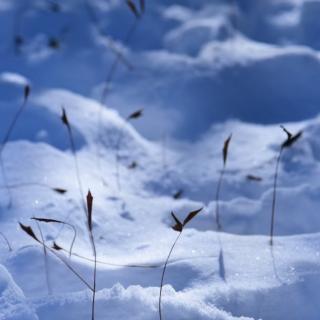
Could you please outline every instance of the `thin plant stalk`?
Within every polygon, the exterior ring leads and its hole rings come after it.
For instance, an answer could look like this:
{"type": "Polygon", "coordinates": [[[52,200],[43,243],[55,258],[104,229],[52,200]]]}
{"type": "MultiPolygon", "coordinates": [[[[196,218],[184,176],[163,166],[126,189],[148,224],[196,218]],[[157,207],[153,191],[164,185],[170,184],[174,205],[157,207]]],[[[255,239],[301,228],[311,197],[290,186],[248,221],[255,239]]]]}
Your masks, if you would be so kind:
{"type": "Polygon", "coordinates": [[[216,194],[216,220],[217,234],[219,249],[219,268],[220,272],[219,273],[222,279],[225,281],[225,269],[223,259],[223,247],[221,239],[220,232],[222,230],[222,226],[220,220],[220,206],[219,204],[221,187],[224,175],[225,174],[226,164],[224,163],[222,171],[221,170],[220,176],[217,187],[216,194]]]}
{"type": "MultiPolygon", "coordinates": [[[[154,265],[148,265],[130,264],[125,264],[115,263],[104,261],[103,261],[96,259],[96,263],[112,266],[118,267],[135,268],[144,268],[148,269],[148,268],[152,269],[162,267],[160,266],[164,266],[162,264],[154,265]]],[[[95,262],[95,259],[89,258],[79,254],[73,252],[72,255],[78,258],[91,262],[95,262]]],[[[61,248],[62,251],[69,252],[65,249],[61,248]]]]}
{"type": "Polygon", "coordinates": [[[0,153],[0,162],[2,177],[3,177],[3,181],[7,194],[8,198],[8,202],[7,207],[10,208],[12,207],[12,194],[11,190],[8,186],[8,178],[5,170],[3,157],[2,152],[1,150],[0,153]]]}
{"type": "Polygon", "coordinates": [[[163,285],[165,274],[169,260],[174,249],[182,234],[183,230],[181,231],[180,231],[173,244],[166,259],[163,269],[161,279],[159,294],[158,308],[159,312],[159,316],[160,320],[162,320],[163,319],[162,314],[162,297],[163,285]]]}
{"type": "Polygon", "coordinates": [[[13,24],[14,46],[14,50],[17,55],[21,53],[21,46],[23,45],[24,41],[23,37],[21,35],[21,29],[23,17],[25,13],[25,9],[21,9],[23,10],[17,10],[15,15],[13,19],[13,24]]]}
{"type": "MultiPolygon", "coordinates": [[[[126,268],[135,268],[148,269],[152,269],[163,268],[165,263],[165,261],[158,264],[124,264],[111,262],[103,260],[99,260],[97,257],[97,265],[99,264],[117,267],[126,268]]],[[[204,255],[206,256],[197,256],[187,257],[179,259],[169,260],[168,265],[181,261],[184,261],[194,259],[212,258],[216,256],[208,255],[204,255]]],[[[94,263],[94,258],[87,257],[72,251],[71,256],[90,262],[90,263],[94,263]]],[[[68,253],[68,257],[70,255],[70,251],[62,247],[54,241],[54,248],[62,252],[68,253]]],[[[28,246],[24,246],[25,249],[28,246]]]]}
{"type": "Polygon", "coordinates": [[[92,307],[92,320],[96,319],[95,318],[95,306],[96,286],[97,266],[97,256],[95,242],[93,233],[92,222],[92,216],[93,198],[90,191],[89,191],[87,195],[87,207],[88,223],[88,227],[90,238],[91,245],[93,250],[94,260],[93,282],[93,286],[92,307]]]}
{"type": "MultiPolygon", "coordinates": [[[[83,188],[81,179],[80,174],[80,170],[77,157],[74,138],[73,135],[71,125],[68,119],[66,112],[64,108],[62,108],[62,114],[61,119],[64,125],[67,127],[68,135],[70,143],[74,160],[76,175],[78,186],[79,191],[84,212],[87,222],[89,218],[89,213],[87,210],[87,204],[85,200],[83,188]]],[[[88,224],[86,224],[88,231],[89,238],[91,245],[93,254],[95,254],[95,248],[94,243],[91,236],[92,231],[89,230],[89,228],[88,224]]],[[[88,197],[87,200],[88,202],[88,197]]]]}
{"type": "Polygon", "coordinates": [[[83,284],[87,286],[90,291],[93,291],[93,289],[91,285],[81,276],[79,272],[78,272],[66,261],[53,249],[47,246],[45,247],[60,260],[74,275],[80,279],[83,284]]]}
{"type": "Polygon", "coordinates": [[[6,243],[8,247],[8,249],[10,252],[13,251],[12,246],[11,246],[9,241],[7,237],[1,232],[0,231],[0,236],[3,238],[6,243]]]}
{"type": "Polygon", "coordinates": [[[162,139],[161,149],[162,157],[162,167],[164,172],[166,173],[167,167],[168,169],[167,156],[167,135],[165,134],[163,134],[162,139]]]}
{"type": "Polygon", "coordinates": [[[42,245],[49,251],[59,259],[75,276],[86,286],[91,290],[89,291],[93,291],[93,289],[91,285],[81,276],[79,272],[78,272],[63,258],[59,255],[56,251],[61,249],[56,247],[52,248],[48,246],[43,242],[37,238],[33,231],[31,227],[23,225],[24,224],[19,223],[21,229],[32,238],[37,242],[42,245]]]}
{"type": "MultiPolygon", "coordinates": [[[[116,267],[131,268],[153,269],[164,267],[165,262],[161,262],[158,264],[124,264],[105,261],[97,259],[97,264],[107,265],[116,267]]],[[[75,252],[72,252],[72,256],[89,262],[94,263],[94,258],[89,258],[75,252]]],[[[172,260],[168,262],[168,265],[172,263],[174,263],[181,260],[182,261],[195,258],[213,257],[211,256],[202,256],[196,257],[192,256],[194,257],[189,257],[178,259],[172,260]]],[[[66,249],[55,243],[58,248],[59,246],[59,250],[67,253],[70,254],[70,251],[66,249]]]]}
{"type": "MultiPolygon", "coordinates": [[[[101,132],[102,128],[102,116],[103,106],[106,102],[106,99],[109,92],[109,87],[116,73],[119,64],[124,61],[128,64],[121,53],[117,51],[114,59],[110,67],[104,82],[104,87],[100,98],[100,102],[101,106],[100,105],[99,111],[97,115],[97,120],[98,124],[97,126],[98,136],[99,140],[102,140],[102,136],[101,132]]],[[[130,28],[124,41],[125,44],[129,43],[130,39],[132,38],[137,27],[137,18],[135,20],[131,28],[130,28]]],[[[101,159],[100,149],[98,145],[97,150],[97,163],[100,173],[102,172],[101,165],[101,159]]],[[[101,173],[102,183],[106,184],[103,178],[101,173]]],[[[133,68],[129,65],[129,70],[133,68]]]]}
{"type": "Polygon", "coordinates": [[[118,139],[116,143],[115,161],[116,171],[116,182],[118,191],[121,191],[120,171],[120,149],[121,141],[123,137],[123,131],[121,130],[119,134],[118,139]]]}
{"type": "Polygon", "coordinates": [[[78,272],[66,261],[56,252],[56,250],[60,250],[60,248],[51,248],[47,246],[45,247],[60,260],[74,275],[80,279],[83,284],[87,286],[90,291],[93,291],[93,289],[91,285],[81,276],[79,272],[78,272]]]}
{"type": "Polygon", "coordinates": [[[107,45],[110,50],[114,53],[118,60],[124,64],[128,69],[131,69],[131,65],[126,59],[119,49],[116,46],[112,40],[102,29],[99,24],[99,20],[94,10],[91,6],[89,0],[84,1],[85,9],[85,10],[91,23],[98,33],[105,37],[107,41],[107,45]]]}
{"type": "MultiPolygon", "coordinates": [[[[119,133],[118,138],[116,142],[115,162],[116,170],[116,180],[117,186],[119,193],[121,190],[120,171],[120,149],[123,137],[124,137],[124,128],[121,129],[119,133]]],[[[141,109],[136,111],[131,114],[126,118],[125,123],[129,123],[131,120],[140,118],[143,114],[143,110],[141,109]]]]}
{"type": "Polygon", "coordinates": [[[95,318],[95,304],[96,290],[96,286],[97,268],[97,259],[96,248],[92,232],[90,235],[92,247],[93,248],[94,260],[93,280],[92,300],[92,308],[91,306],[92,314],[92,320],[96,319],[95,318]]]}
{"type": "Polygon", "coordinates": [[[69,257],[70,259],[72,255],[72,251],[77,235],[77,233],[76,229],[72,224],[65,222],[64,225],[66,225],[72,228],[74,234],[73,237],[70,247],[69,252],[69,257]]]}
{"type": "Polygon", "coordinates": [[[77,156],[76,151],[75,142],[70,122],[69,121],[66,112],[64,108],[62,108],[62,116],[61,118],[64,124],[66,125],[68,134],[69,141],[74,161],[74,162],[76,177],[77,182],[80,195],[83,208],[84,211],[86,215],[87,213],[86,206],[84,198],[84,193],[81,179],[80,174],[80,170],[77,156]]]}
{"type": "Polygon", "coordinates": [[[77,236],[77,231],[75,227],[75,226],[70,223],[54,219],[46,218],[45,218],[34,217],[30,219],[37,221],[38,224],[38,222],[49,223],[55,223],[60,224],[64,226],[66,225],[72,229],[73,231],[73,236],[70,247],[69,252],[69,258],[71,258],[72,252],[73,247],[77,236]]]}
{"type": "MultiPolygon", "coordinates": [[[[100,101],[101,106],[100,106],[98,114],[98,124],[97,128],[98,132],[98,136],[99,140],[102,140],[102,133],[101,135],[102,127],[102,117],[103,105],[105,104],[107,95],[108,95],[109,90],[109,86],[116,72],[117,67],[120,61],[121,61],[120,56],[121,55],[117,55],[114,60],[107,75],[105,82],[105,86],[102,93],[100,101]]],[[[97,160],[98,168],[102,177],[101,159],[100,148],[101,147],[97,146],[97,160]]],[[[125,42],[129,42],[129,41],[132,35],[133,36],[134,29],[136,28],[136,22],[131,29],[125,42]]],[[[117,184],[119,190],[121,188],[120,187],[117,178],[117,184]]],[[[102,179],[102,183],[105,184],[105,182],[103,178],[102,179]]]]}
{"type": "Polygon", "coordinates": [[[93,293],[92,300],[92,320],[96,319],[95,318],[95,306],[96,286],[97,256],[95,243],[93,234],[92,225],[92,208],[93,198],[89,190],[86,199],[86,204],[84,198],[84,194],[81,180],[79,167],[77,159],[75,145],[73,136],[70,124],[65,111],[63,108],[63,113],[61,118],[64,124],[67,126],[69,138],[74,158],[77,178],[80,193],[81,197],[86,218],[87,218],[87,227],[91,246],[94,257],[94,265],[93,280],[92,295],[93,293]]]}
{"type": "Polygon", "coordinates": [[[23,101],[13,118],[11,122],[1,143],[0,150],[0,163],[4,184],[6,188],[9,200],[8,205],[9,209],[12,205],[12,194],[10,189],[8,186],[8,180],[4,165],[3,154],[3,152],[19,119],[25,108],[27,104],[28,99],[30,92],[30,87],[31,86],[27,85],[24,88],[24,96],[23,101]]]}
{"type": "MultiPolygon", "coordinates": [[[[114,59],[107,73],[106,78],[104,82],[104,88],[101,95],[100,102],[101,105],[99,109],[98,115],[98,123],[97,127],[99,140],[101,140],[102,134],[101,135],[102,121],[102,114],[103,106],[106,102],[106,98],[108,94],[109,90],[109,86],[113,79],[116,73],[117,68],[120,62],[124,63],[128,68],[130,70],[134,68],[130,65],[119,51],[120,50],[115,50],[113,43],[109,41],[109,46],[116,54],[114,59]]],[[[134,35],[141,17],[142,17],[145,12],[145,5],[144,1],[140,1],[140,12],[136,17],[132,25],[129,29],[127,33],[123,42],[125,45],[128,44],[134,35]]],[[[98,25],[98,20],[91,9],[88,1],[86,5],[90,17],[98,31],[101,32],[101,30],[98,25]]],[[[100,149],[98,145],[97,150],[97,165],[100,172],[102,172],[101,165],[101,159],[100,149]]],[[[118,155],[116,155],[116,166],[117,176],[119,175],[118,159],[118,155]]],[[[121,187],[119,179],[117,178],[117,185],[119,191],[121,187]]],[[[102,183],[105,185],[106,184],[101,174],[102,183]]],[[[128,2],[129,8],[131,3],[132,2],[128,2]]],[[[133,12],[136,12],[136,8],[134,8],[133,12]]]]}
{"type": "Polygon", "coordinates": [[[222,230],[222,226],[220,220],[220,198],[221,188],[224,176],[226,169],[227,160],[228,156],[229,145],[232,137],[232,135],[231,135],[225,140],[222,152],[223,160],[223,165],[218,182],[216,190],[215,201],[216,206],[215,211],[215,217],[217,230],[220,231],[222,230]]]}
{"type": "Polygon", "coordinates": [[[235,34],[238,28],[238,13],[239,9],[238,7],[237,0],[231,0],[231,11],[232,9],[231,16],[231,22],[232,30],[233,34],[235,34]]]}
{"type": "Polygon", "coordinates": [[[215,202],[216,206],[216,211],[215,218],[216,220],[217,234],[219,249],[219,274],[221,278],[225,281],[225,267],[224,262],[223,247],[221,239],[220,232],[222,229],[222,227],[220,219],[220,202],[219,204],[220,198],[221,188],[226,169],[226,164],[227,164],[229,148],[230,142],[232,138],[232,133],[224,142],[223,148],[222,151],[223,165],[218,182],[216,192],[215,202]]]}
{"type": "Polygon", "coordinates": [[[269,242],[271,246],[273,245],[274,227],[275,213],[276,209],[277,191],[277,185],[278,181],[279,169],[281,158],[283,150],[283,147],[281,147],[277,157],[276,166],[274,176],[273,189],[272,208],[271,216],[270,233],[270,240],[269,242]]]}
{"type": "Polygon", "coordinates": [[[159,315],[160,320],[162,320],[163,319],[162,314],[162,295],[163,285],[165,274],[169,260],[175,247],[181,236],[185,226],[203,209],[201,208],[197,210],[195,210],[190,212],[184,220],[183,222],[180,221],[173,212],[171,214],[175,222],[175,224],[172,228],[173,230],[178,232],[178,234],[172,246],[171,247],[168,255],[165,262],[162,273],[161,278],[159,293],[158,307],[159,315]]]}
{"type": "MultiPolygon", "coordinates": [[[[115,75],[118,66],[121,61],[123,61],[123,55],[119,52],[118,51],[111,65],[104,82],[105,84],[101,97],[100,102],[102,104],[104,104],[109,90],[109,86],[113,79],[115,75]]],[[[136,23],[140,20],[135,19],[134,23],[133,23],[128,32],[124,40],[124,44],[128,44],[133,36],[138,25],[138,23],[136,23]]],[[[130,71],[133,67],[129,64],[128,67],[130,71]]]]}
{"type": "Polygon", "coordinates": [[[92,320],[96,319],[95,318],[95,304],[96,290],[96,286],[97,268],[97,255],[96,250],[95,243],[93,239],[93,234],[92,237],[92,242],[94,253],[94,266],[93,283],[93,289],[92,306],[92,320]]]}
{"type": "Polygon", "coordinates": [[[216,220],[216,226],[218,231],[219,231],[223,228],[222,227],[220,220],[220,205],[219,200],[220,202],[220,196],[221,188],[225,171],[226,166],[224,165],[223,164],[223,168],[220,174],[220,175],[217,186],[215,198],[216,206],[215,210],[216,212],[215,218],[216,220]]]}
{"type": "Polygon", "coordinates": [[[289,148],[302,136],[303,132],[301,131],[300,131],[294,135],[290,132],[284,127],[280,126],[287,136],[287,138],[281,145],[278,155],[276,163],[276,165],[274,177],[273,190],[273,194],[271,212],[270,236],[270,238],[269,242],[270,246],[273,246],[274,229],[275,215],[276,211],[277,189],[279,167],[280,165],[281,159],[284,149],[288,149],[289,148]]]}
{"type": "Polygon", "coordinates": [[[39,223],[38,222],[36,223],[38,228],[41,239],[41,242],[43,246],[44,260],[45,272],[46,278],[46,282],[49,296],[50,295],[52,294],[52,292],[49,275],[49,267],[47,253],[47,249],[45,245],[45,242],[42,230],[39,223]]]}

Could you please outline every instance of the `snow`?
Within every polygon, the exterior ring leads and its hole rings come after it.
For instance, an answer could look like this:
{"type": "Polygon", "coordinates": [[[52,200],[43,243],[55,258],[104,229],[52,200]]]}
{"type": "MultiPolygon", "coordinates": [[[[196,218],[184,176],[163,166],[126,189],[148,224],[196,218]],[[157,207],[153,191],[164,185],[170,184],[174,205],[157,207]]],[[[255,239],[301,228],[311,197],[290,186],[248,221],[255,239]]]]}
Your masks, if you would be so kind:
{"type": "Polygon", "coordinates": [[[19,287],[15,283],[11,276],[8,272],[6,268],[1,265],[0,268],[0,295],[1,293],[0,304],[1,310],[0,317],[1,319],[20,320],[34,320],[38,319],[33,309],[29,307],[25,296],[19,287]]]}
{"type": "Polygon", "coordinates": [[[7,72],[3,72],[2,74],[1,72],[0,78],[2,82],[7,83],[15,84],[17,85],[24,86],[28,84],[28,82],[26,78],[18,74],[7,72]]]}
{"type": "Polygon", "coordinates": [[[8,238],[13,250],[0,237],[0,320],[90,319],[92,292],[66,266],[66,262],[91,285],[93,276],[93,261],[82,198],[90,188],[93,195],[93,231],[98,254],[97,275],[96,319],[157,319],[160,280],[164,262],[177,235],[173,228],[172,211],[182,220],[192,210],[204,208],[186,227],[169,261],[164,280],[162,304],[163,319],[272,320],[318,320],[320,274],[319,191],[320,129],[319,102],[319,43],[317,39],[319,0],[237,1],[237,8],[222,0],[157,1],[147,2],[147,13],[137,22],[124,2],[95,0],[88,1],[98,20],[93,19],[84,3],[73,0],[63,2],[54,10],[43,1],[2,1],[0,5],[0,109],[0,137],[4,137],[10,124],[23,100],[24,85],[31,85],[31,93],[25,108],[1,154],[6,178],[0,175],[0,231],[8,238]],[[303,131],[302,137],[291,147],[283,151],[279,169],[274,246],[269,246],[269,235],[275,166],[280,146],[286,138],[280,123],[293,133],[303,131]],[[40,239],[39,227],[31,217],[43,217],[65,221],[76,228],[77,236],[71,258],[68,253],[73,234],[71,226],[49,223],[39,224],[48,248],[54,241],[66,251],[44,253],[43,247],[22,231],[17,222],[30,225],[40,239]],[[233,133],[220,198],[222,232],[216,232],[215,219],[216,202],[215,194],[222,167],[222,149],[224,140],[233,133]],[[114,49],[123,55],[109,84],[106,99],[101,99],[107,73],[115,58],[114,49]],[[60,120],[64,108],[71,126],[75,155],[69,140],[68,129],[60,120]],[[22,46],[14,49],[13,36],[18,34],[24,37],[22,46]],[[143,117],[129,120],[128,115],[143,107],[143,117]],[[126,41],[127,33],[135,22],[136,28],[130,41],[126,41]],[[51,44],[52,38],[59,41],[58,48],[51,44]],[[65,193],[55,192],[55,188],[66,189],[65,193]],[[178,200],[173,197],[180,190],[182,194],[178,200]],[[248,179],[249,174],[260,179],[248,179]]]}

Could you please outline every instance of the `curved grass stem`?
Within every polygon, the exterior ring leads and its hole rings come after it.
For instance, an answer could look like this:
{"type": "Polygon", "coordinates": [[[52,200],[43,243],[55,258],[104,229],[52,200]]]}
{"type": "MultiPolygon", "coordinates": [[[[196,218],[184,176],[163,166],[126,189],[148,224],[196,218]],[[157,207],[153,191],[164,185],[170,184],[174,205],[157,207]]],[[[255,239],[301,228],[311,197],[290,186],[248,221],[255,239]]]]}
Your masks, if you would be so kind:
{"type": "Polygon", "coordinates": [[[269,243],[272,247],[273,244],[274,228],[275,214],[276,210],[277,190],[278,176],[280,163],[283,150],[283,147],[281,147],[277,158],[275,171],[274,176],[273,191],[272,206],[271,215],[270,234],[270,238],[269,243]]]}
{"type": "Polygon", "coordinates": [[[170,258],[175,246],[176,246],[177,243],[182,234],[183,230],[178,234],[170,250],[164,265],[162,273],[160,287],[159,296],[158,307],[159,315],[159,319],[161,320],[163,319],[162,314],[162,295],[163,285],[166,269],[170,258]]]}

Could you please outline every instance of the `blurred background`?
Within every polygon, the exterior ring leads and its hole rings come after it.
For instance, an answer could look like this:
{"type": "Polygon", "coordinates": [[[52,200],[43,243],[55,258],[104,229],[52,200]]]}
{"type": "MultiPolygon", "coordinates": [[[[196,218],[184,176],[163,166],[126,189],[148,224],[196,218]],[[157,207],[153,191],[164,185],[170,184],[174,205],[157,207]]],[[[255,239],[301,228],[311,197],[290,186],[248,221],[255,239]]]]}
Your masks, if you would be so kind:
{"type": "Polygon", "coordinates": [[[156,0],[148,1],[100,0],[0,0],[0,96],[4,99],[17,99],[16,84],[25,81],[30,81],[35,93],[50,88],[62,88],[93,98],[118,111],[124,117],[142,107],[145,111],[143,120],[133,123],[146,138],[158,140],[168,136],[183,140],[197,140],[208,131],[213,124],[231,119],[238,119],[248,122],[264,124],[298,121],[314,117],[319,113],[320,91],[318,87],[320,80],[319,48],[320,44],[320,0],[156,0]]]}

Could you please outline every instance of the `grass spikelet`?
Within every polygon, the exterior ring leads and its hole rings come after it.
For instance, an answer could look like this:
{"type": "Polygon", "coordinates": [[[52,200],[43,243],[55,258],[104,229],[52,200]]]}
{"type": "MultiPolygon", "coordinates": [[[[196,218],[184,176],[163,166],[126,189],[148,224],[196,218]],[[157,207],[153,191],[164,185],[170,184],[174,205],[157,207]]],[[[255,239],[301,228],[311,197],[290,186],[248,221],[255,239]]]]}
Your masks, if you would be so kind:
{"type": "MultiPolygon", "coordinates": [[[[100,34],[105,36],[108,41],[108,46],[115,54],[115,58],[107,71],[102,92],[100,100],[101,106],[97,114],[97,135],[98,139],[102,142],[102,133],[101,135],[102,127],[102,114],[103,106],[106,102],[106,99],[109,92],[109,88],[112,81],[116,73],[117,68],[120,63],[124,64],[127,68],[130,71],[134,69],[131,63],[130,63],[119,49],[117,49],[110,37],[103,32],[99,26],[99,21],[94,11],[91,7],[88,0],[85,3],[88,14],[90,19],[97,30],[100,34]]],[[[145,4],[145,0],[140,0],[139,4],[140,6],[140,13],[132,0],[128,0],[127,4],[129,8],[133,13],[136,18],[131,26],[127,32],[123,42],[124,46],[128,44],[132,38],[138,26],[138,24],[142,17],[145,13],[146,8],[145,4]]],[[[106,184],[102,176],[101,161],[101,151],[99,145],[96,152],[97,156],[97,165],[101,174],[101,178],[103,185],[107,185],[106,184]]],[[[119,184],[117,185],[119,190],[119,184]]]]}
{"type": "Polygon", "coordinates": [[[66,111],[62,106],[62,112],[61,119],[62,123],[66,126],[72,154],[73,156],[76,174],[76,177],[81,201],[85,215],[87,214],[86,204],[85,204],[83,188],[81,180],[80,170],[77,157],[75,143],[72,131],[72,128],[67,115],[66,111]]]}
{"type": "Polygon", "coordinates": [[[263,179],[260,177],[255,175],[249,174],[246,176],[246,179],[250,181],[261,182],[263,179]]]}
{"type": "Polygon", "coordinates": [[[126,2],[128,7],[130,10],[134,15],[138,20],[140,17],[140,13],[137,8],[135,4],[132,0],[127,0],[126,2]]]}
{"type": "Polygon", "coordinates": [[[230,142],[232,138],[231,134],[225,141],[223,146],[222,153],[223,161],[223,165],[218,182],[215,199],[216,203],[216,212],[215,210],[216,226],[218,231],[222,230],[222,227],[220,219],[220,205],[219,205],[221,189],[222,184],[224,175],[225,173],[228,156],[230,142]]]}
{"type": "Polygon", "coordinates": [[[132,113],[127,117],[127,121],[134,120],[132,119],[137,119],[141,117],[142,117],[143,113],[143,109],[140,109],[132,113]]]}
{"type": "MultiPolygon", "coordinates": [[[[117,141],[116,140],[115,150],[116,148],[115,152],[116,178],[116,182],[118,190],[119,191],[121,190],[120,171],[120,155],[121,143],[123,138],[124,132],[123,130],[120,130],[117,141]]],[[[139,110],[132,112],[126,119],[126,123],[128,123],[133,120],[136,120],[142,117],[143,115],[143,109],[139,109],[139,110]]]]}
{"type": "Polygon", "coordinates": [[[183,189],[180,189],[178,190],[174,193],[172,197],[176,200],[181,199],[182,195],[183,197],[184,191],[183,189]]]}
{"type": "Polygon", "coordinates": [[[77,236],[77,231],[75,227],[71,224],[66,222],[54,219],[38,217],[34,217],[30,219],[37,221],[38,222],[47,223],[51,223],[60,224],[68,226],[72,229],[73,233],[73,237],[71,243],[69,251],[69,256],[70,258],[72,254],[72,250],[77,236]]]}
{"type": "Polygon", "coordinates": [[[302,135],[303,133],[304,132],[300,131],[294,135],[290,132],[283,126],[280,126],[287,136],[287,139],[281,144],[277,158],[276,163],[275,171],[274,175],[273,192],[272,202],[271,213],[270,234],[270,238],[269,243],[272,247],[273,244],[274,228],[275,215],[276,209],[277,191],[277,188],[279,169],[280,164],[282,155],[284,150],[291,147],[302,135]]]}
{"type": "Polygon", "coordinates": [[[88,228],[90,233],[90,237],[91,245],[93,249],[94,261],[93,284],[93,288],[92,307],[92,320],[96,319],[95,318],[95,305],[96,285],[97,264],[97,256],[96,249],[93,232],[92,225],[92,218],[93,198],[91,193],[89,189],[86,199],[87,199],[87,210],[88,224],[88,228]]]}
{"type": "Polygon", "coordinates": [[[84,279],[82,275],[73,268],[64,258],[60,256],[57,252],[61,251],[60,250],[59,246],[55,245],[55,242],[53,246],[54,247],[50,247],[45,244],[45,243],[38,239],[33,230],[30,226],[27,226],[19,222],[19,225],[22,230],[23,231],[30,237],[38,243],[45,247],[45,248],[58,258],[69,270],[91,291],[93,291],[93,289],[91,285],[84,279]]]}
{"type": "Polygon", "coordinates": [[[193,211],[190,212],[186,217],[183,222],[180,221],[172,211],[171,215],[172,217],[175,222],[175,224],[171,227],[174,231],[178,232],[178,234],[172,246],[171,247],[165,262],[162,273],[161,279],[159,296],[158,305],[159,316],[160,320],[162,320],[163,319],[162,314],[162,310],[161,306],[162,300],[162,295],[163,285],[166,269],[170,258],[175,247],[183,232],[185,226],[203,209],[201,207],[200,209],[193,211]]]}

